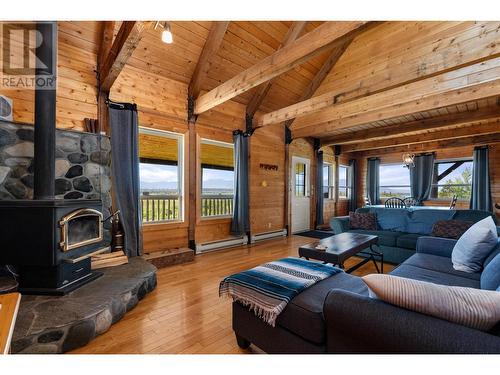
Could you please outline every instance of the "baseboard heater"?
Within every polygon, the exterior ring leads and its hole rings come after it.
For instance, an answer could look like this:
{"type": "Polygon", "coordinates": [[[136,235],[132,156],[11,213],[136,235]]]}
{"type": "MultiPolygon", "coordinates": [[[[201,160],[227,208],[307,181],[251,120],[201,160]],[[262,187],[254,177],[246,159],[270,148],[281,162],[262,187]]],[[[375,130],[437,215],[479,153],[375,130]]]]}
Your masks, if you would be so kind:
{"type": "Polygon", "coordinates": [[[251,243],[253,243],[264,240],[278,237],[282,237],[287,236],[287,231],[286,229],[282,229],[282,230],[266,232],[261,233],[253,235],[251,235],[250,242],[251,243]]]}
{"type": "Polygon", "coordinates": [[[217,250],[232,247],[248,244],[248,238],[245,234],[244,236],[221,240],[202,243],[200,244],[196,244],[196,254],[200,254],[205,252],[217,250]]]}

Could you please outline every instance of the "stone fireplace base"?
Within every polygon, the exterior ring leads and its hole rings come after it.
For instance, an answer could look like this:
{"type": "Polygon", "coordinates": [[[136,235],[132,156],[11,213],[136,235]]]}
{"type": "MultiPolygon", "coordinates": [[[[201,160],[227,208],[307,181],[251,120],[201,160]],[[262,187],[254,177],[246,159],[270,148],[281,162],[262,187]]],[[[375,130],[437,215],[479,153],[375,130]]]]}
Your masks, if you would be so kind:
{"type": "Polygon", "coordinates": [[[126,312],[130,310],[148,293],[156,287],[156,268],[146,261],[140,258],[131,258],[128,264],[115,267],[102,269],[104,276],[64,296],[23,296],[21,302],[11,346],[12,353],[63,353],[85,345],[95,337],[107,331],[111,325],[120,320],[126,312]]]}

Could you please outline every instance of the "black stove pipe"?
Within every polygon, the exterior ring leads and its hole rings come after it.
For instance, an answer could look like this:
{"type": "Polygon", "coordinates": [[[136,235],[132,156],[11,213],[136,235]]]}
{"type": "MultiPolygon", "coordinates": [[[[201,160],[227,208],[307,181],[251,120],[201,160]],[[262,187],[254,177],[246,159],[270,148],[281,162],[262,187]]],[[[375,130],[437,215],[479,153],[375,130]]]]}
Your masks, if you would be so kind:
{"type": "Polygon", "coordinates": [[[56,123],[56,88],[57,66],[57,22],[41,22],[36,24],[36,29],[42,38],[41,44],[36,50],[36,55],[37,59],[35,83],[35,115],[34,120],[35,124],[34,145],[34,199],[53,199],[55,194],[55,145],[56,123]]]}

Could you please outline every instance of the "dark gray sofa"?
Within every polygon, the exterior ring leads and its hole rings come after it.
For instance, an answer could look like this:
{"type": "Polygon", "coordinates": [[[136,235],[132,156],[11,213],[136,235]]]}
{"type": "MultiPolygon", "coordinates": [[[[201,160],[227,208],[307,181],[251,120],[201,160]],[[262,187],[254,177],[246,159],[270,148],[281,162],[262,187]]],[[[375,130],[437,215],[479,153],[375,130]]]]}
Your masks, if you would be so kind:
{"type": "MultiPolygon", "coordinates": [[[[250,311],[237,302],[233,303],[233,327],[240,347],[246,347],[252,343],[269,353],[500,353],[500,326],[489,332],[483,332],[419,313],[406,310],[369,297],[367,288],[361,278],[345,273],[339,273],[314,285],[294,298],[277,319],[276,327],[271,327],[258,318],[250,311]]],[[[441,284],[500,290],[500,241],[486,261],[482,273],[470,274],[453,270],[450,257],[455,240],[421,236],[418,241],[416,253],[390,273],[394,275],[441,284]]]]}
{"type": "Polygon", "coordinates": [[[424,236],[430,236],[434,223],[439,220],[449,220],[453,219],[457,220],[473,222],[474,223],[483,219],[488,216],[492,216],[490,212],[478,210],[452,210],[413,208],[407,209],[372,207],[364,207],[356,210],[356,212],[363,213],[372,213],[376,215],[377,219],[377,230],[373,230],[351,229],[349,223],[349,216],[335,217],[330,220],[330,225],[335,234],[339,234],[345,232],[352,232],[377,235],[379,238],[379,244],[380,248],[384,254],[384,260],[390,263],[399,264],[407,259],[415,253],[416,245],[418,238],[424,236]]]}

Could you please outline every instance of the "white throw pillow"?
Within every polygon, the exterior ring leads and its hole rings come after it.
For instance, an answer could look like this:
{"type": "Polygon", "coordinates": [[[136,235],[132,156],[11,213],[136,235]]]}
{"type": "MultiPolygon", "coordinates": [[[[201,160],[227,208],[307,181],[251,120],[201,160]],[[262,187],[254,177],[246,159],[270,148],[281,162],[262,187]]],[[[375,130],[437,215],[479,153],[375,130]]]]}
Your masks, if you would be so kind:
{"type": "Polygon", "coordinates": [[[432,316],[479,330],[487,331],[494,327],[500,320],[500,293],[496,291],[483,290],[463,287],[447,286],[389,275],[377,274],[373,274],[362,277],[370,291],[370,296],[403,308],[432,316]]]}
{"type": "Polygon", "coordinates": [[[467,230],[458,240],[453,249],[451,259],[455,270],[471,273],[482,271],[484,261],[488,256],[496,245],[498,239],[496,226],[491,216],[490,216],[476,223],[467,230]]]}

